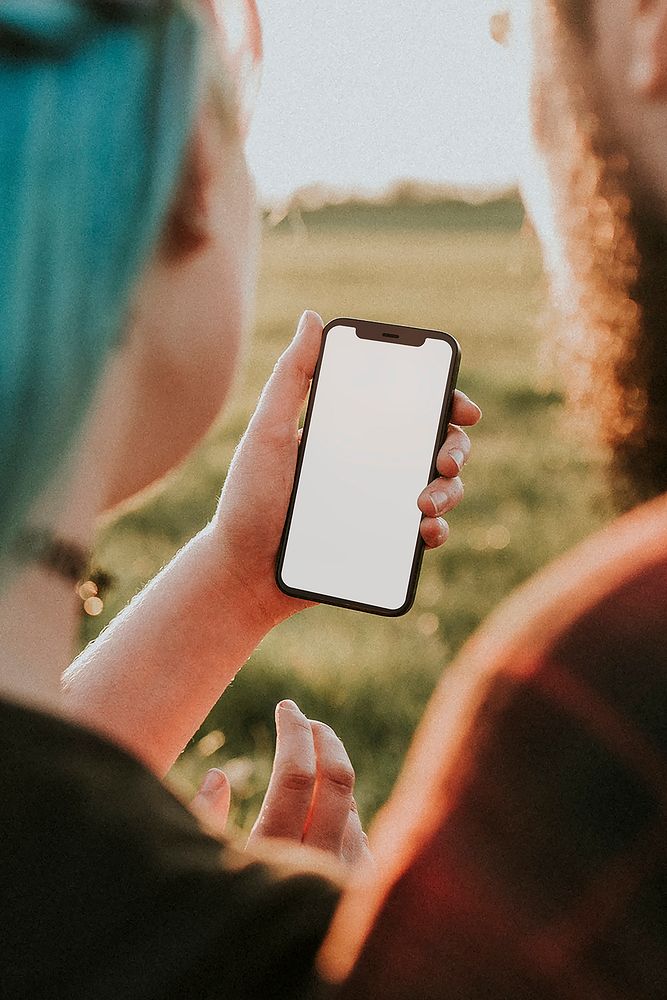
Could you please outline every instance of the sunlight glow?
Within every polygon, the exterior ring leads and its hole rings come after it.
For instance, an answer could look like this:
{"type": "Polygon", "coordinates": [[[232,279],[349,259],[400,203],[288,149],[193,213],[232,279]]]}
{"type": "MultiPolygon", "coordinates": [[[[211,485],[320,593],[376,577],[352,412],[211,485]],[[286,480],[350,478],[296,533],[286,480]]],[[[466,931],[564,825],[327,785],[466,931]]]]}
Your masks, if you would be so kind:
{"type": "Polygon", "coordinates": [[[394,0],[379,5],[357,0],[322,0],[316,5],[287,0],[280,4],[259,0],[264,32],[265,60],[262,89],[247,148],[262,197],[277,200],[301,186],[315,184],[377,192],[399,178],[408,178],[455,185],[509,186],[517,182],[524,132],[520,119],[521,103],[517,92],[516,57],[490,39],[489,16],[504,5],[496,0],[468,0],[464,3],[421,0],[410,5],[394,0]]]}

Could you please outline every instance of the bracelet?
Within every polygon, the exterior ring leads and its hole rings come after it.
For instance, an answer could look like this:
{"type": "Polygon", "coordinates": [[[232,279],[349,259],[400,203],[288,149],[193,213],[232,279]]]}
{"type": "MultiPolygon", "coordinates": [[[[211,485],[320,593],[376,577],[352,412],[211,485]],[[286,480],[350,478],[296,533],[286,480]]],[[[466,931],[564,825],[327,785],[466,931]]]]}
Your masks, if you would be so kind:
{"type": "Polygon", "coordinates": [[[104,605],[103,596],[113,584],[113,576],[102,570],[90,571],[90,552],[75,543],[56,538],[47,528],[29,528],[20,533],[13,545],[13,553],[19,562],[34,562],[51,572],[71,582],[82,603],[83,610],[87,615],[95,617],[102,612],[104,605]]]}

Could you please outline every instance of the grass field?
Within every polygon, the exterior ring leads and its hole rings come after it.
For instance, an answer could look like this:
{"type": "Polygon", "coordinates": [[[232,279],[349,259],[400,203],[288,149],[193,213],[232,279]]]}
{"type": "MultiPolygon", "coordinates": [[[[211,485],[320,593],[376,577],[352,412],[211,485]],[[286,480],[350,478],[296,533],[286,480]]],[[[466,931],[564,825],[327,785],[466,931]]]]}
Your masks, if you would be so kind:
{"type": "MultiPolygon", "coordinates": [[[[463,346],[460,385],[483,409],[484,419],[474,433],[474,454],[465,474],[466,496],[463,506],[450,516],[451,538],[441,553],[427,553],[415,608],[404,618],[392,620],[322,606],[284,623],[263,642],[174,769],[174,781],[185,790],[212,764],[227,768],[235,792],[235,822],[244,827],[253,819],[267,781],[272,754],[274,705],[283,697],[293,697],[309,715],[331,723],[345,741],[358,774],[357,795],[362,816],[367,821],[389,792],[414,729],[435,682],[473,629],[514,586],[610,516],[610,505],[599,462],[565,427],[559,377],[541,358],[542,287],[539,258],[533,239],[519,230],[515,211],[506,226],[485,225],[482,206],[474,224],[448,226],[446,213],[401,208],[397,216],[389,209],[308,218],[267,230],[264,242],[255,338],[244,376],[220,424],[161,494],[101,532],[97,558],[120,581],[104,613],[114,614],[212,513],[233,450],[274,361],[289,339],[302,308],[316,308],[326,319],[348,315],[448,329],[463,346]]],[[[104,623],[89,621],[87,639],[104,623]]]]}

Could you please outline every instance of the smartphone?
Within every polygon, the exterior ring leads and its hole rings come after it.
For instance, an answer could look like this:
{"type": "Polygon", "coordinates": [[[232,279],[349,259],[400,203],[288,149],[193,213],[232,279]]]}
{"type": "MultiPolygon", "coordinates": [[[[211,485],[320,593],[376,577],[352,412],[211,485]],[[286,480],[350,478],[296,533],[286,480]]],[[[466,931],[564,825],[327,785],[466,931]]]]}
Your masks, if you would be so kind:
{"type": "Polygon", "coordinates": [[[424,546],[419,530],[422,515],[417,506],[418,496],[436,474],[436,455],[447,433],[460,359],[460,346],[449,333],[341,317],[324,327],[320,352],[311,387],[299,451],[294,484],[277,559],[276,580],[284,594],[384,616],[403,616],[414,603],[424,546]]]}

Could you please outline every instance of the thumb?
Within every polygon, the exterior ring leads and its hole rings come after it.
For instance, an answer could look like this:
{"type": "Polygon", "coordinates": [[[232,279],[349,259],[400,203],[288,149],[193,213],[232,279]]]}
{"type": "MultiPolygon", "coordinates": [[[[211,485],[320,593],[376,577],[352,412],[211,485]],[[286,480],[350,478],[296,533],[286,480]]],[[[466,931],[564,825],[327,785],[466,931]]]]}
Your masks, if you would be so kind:
{"type": "Polygon", "coordinates": [[[230,808],[231,792],[229,780],[224,772],[217,768],[212,768],[207,772],[200,788],[191,803],[191,810],[197,817],[206,830],[215,836],[223,836],[230,808]]]}
{"type": "Polygon", "coordinates": [[[253,428],[270,430],[283,429],[296,430],[296,426],[307,395],[316,365],[322,340],[323,324],[321,317],[313,310],[306,310],[300,318],[294,338],[278,360],[262,393],[252,421],[253,428]]]}

